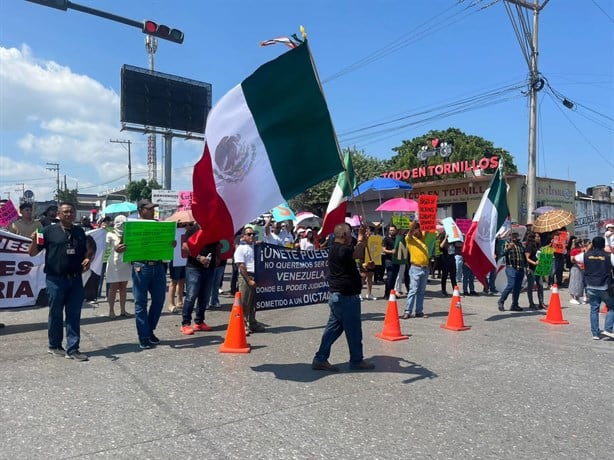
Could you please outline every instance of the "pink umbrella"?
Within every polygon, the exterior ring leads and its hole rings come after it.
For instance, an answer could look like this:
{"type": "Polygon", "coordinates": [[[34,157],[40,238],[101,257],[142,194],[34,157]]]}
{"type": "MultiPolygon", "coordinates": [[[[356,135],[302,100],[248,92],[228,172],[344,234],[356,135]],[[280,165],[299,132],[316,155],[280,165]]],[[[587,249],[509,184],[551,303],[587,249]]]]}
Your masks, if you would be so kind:
{"type": "Polygon", "coordinates": [[[418,211],[418,203],[414,200],[406,198],[394,198],[386,201],[379,206],[376,211],[404,212],[413,212],[418,211]]]}

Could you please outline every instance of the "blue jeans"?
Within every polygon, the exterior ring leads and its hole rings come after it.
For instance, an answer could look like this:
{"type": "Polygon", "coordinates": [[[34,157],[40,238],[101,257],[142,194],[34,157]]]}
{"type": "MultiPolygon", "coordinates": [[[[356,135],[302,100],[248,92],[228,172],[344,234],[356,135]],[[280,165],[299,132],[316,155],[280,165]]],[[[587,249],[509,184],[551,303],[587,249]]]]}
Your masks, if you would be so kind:
{"type": "Polygon", "coordinates": [[[133,290],[135,306],[135,318],[138,337],[140,342],[144,344],[148,343],[150,337],[157,325],[162,311],[166,293],[166,278],[165,273],[166,269],[164,264],[149,265],[138,262],[133,262],[132,267],[132,272],[133,290]],[[151,304],[149,310],[147,309],[148,293],[151,295],[151,304]]]}
{"type": "Polygon", "coordinates": [[[495,281],[497,276],[497,270],[495,269],[488,273],[487,278],[488,287],[484,289],[487,289],[485,290],[492,292],[490,293],[495,293],[496,291],[495,281]]]}
{"type": "Polygon", "coordinates": [[[215,268],[213,278],[211,292],[211,296],[210,300],[209,305],[215,305],[219,304],[219,290],[221,285],[225,270],[225,265],[222,265],[215,268]]]}
{"type": "Polygon", "coordinates": [[[464,276],[465,272],[464,267],[465,267],[464,262],[462,255],[456,255],[454,256],[456,268],[456,276],[457,284],[461,282],[464,276]]]}
{"type": "Polygon", "coordinates": [[[511,267],[506,267],[505,271],[507,279],[507,284],[500,297],[499,302],[500,304],[504,304],[505,301],[510,293],[512,293],[512,307],[519,307],[519,298],[522,286],[522,282],[524,277],[524,270],[517,270],[511,267]]]}
{"type": "Polygon", "coordinates": [[[410,285],[405,309],[405,313],[410,314],[412,313],[415,304],[416,314],[423,313],[424,298],[428,279],[429,271],[428,267],[421,267],[412,264],[409,269],[410,285]]]}
{"type": "Polygon", "coordinates": [[[612,332],[614,327],[614,298],[609,296],[607,290],[600,290],[587,288],[586,291],[591,309],[590,312],[590,318],[591,332],[593,336],[599,336],[600,332],[599,325],[599,307],[602,301],[606,303],[608,310],[606,315],[604,329],[609,332],[612,332]]]}
{"type": "Polygon", "coordinates": [[[195,316],[195,323],[204,323],[205,311],[210,297],[213,284],[214,273],[214,269],[192,267],[188,266],[186,269],[186,297],[185,295],[182,316],[182,325],[190,325],[194,306],[198,300],[195,316]]]}
{"type": "Polygon", "coordinates": [[[462,269],[462,274],[463,293],[471,293],[475,292],[474,279],[474,275],[472,271],[468,266],[463,264],[462,269]]]}
{"type": "Polygon", "coordinates": [[[47,275],[46,280],[46,284],[49,301],[48,332],[49,348],[58,348],[62,346],[63,334],[63,324],[64,320],[63,315],[65,308],[66,322],[66,335],[67,339],[66,348],[66,353],[71,354],[79,350],[80,340],[80,322],[82,305],[84,300],[84,289],[81,274],[73,278],[59,277],[47,275]]]}
{"type": "Polygon", "coordinates": [[[333,344],[345,330],[346,339],[348,344],[350,356],[350,363],[360,363],[363,359],[362,335],[361,322],[361,304],[359,295],[348,296],[332,292],[330,295],[328,303],[330,308],[330,315],[323,334],[319,350],[315,353],[315,360],[322,362],[327,361],[330,355],[330,351],[333,344]]]}

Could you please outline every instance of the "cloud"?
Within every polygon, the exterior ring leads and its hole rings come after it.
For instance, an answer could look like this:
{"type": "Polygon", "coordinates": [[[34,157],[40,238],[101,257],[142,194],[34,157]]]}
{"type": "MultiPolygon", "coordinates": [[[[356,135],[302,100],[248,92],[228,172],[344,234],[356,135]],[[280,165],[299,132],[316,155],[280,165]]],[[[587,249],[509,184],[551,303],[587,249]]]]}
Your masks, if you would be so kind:
{"type": "MultiPolygon", "coordinates": [[[[109,144],[109,138],[117,138],[120,133],[119,113],[120,97],[113,89],[107,88],[91,77],[74,73],[71,69],[51,61],[36,59],[27,45],[23,45],[21,49],[0,47],[0,132],[2,136],[0,143],[0,160],[3,170],[8,172],[0,177],[4,190],[7,182],[23,182],[33,177],[49,177],[50,182],[55,182],[55,177],[45,169],[45,162],[60,163],[61,175],[67,174],[68,187],[72,188],[78,183],[79,189],[119,179],[127,180],[127,156],[125,151],[109,144]]],[[[54,186],[40,186],[38,196],[54,186]]],[[[121,138],[131,138],[122,132],[121,138]]],[[[143,142],[142,136],[134,139],[143,142]]],[[[137,160],[134,166],[139,167],[137,160]]]]}

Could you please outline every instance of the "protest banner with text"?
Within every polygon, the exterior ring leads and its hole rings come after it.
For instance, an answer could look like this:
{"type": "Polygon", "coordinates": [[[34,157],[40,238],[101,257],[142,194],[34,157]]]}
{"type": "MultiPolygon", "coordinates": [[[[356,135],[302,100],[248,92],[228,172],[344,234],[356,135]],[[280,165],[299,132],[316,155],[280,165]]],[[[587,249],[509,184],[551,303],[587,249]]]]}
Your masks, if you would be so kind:
{"type": "Polygon", "coordinates": [[[418,198],[419,218],[421,230],[429,232],[436,231],[437,219],[437,202],[438,198],[437,195],[420,195],[418,198]]]}
{"type": "Polygon", "coordinates": [[[124,262],[130,262],[142,260],[172,260],[174,251],[176,232],[176,222],[161,222],[145,220],[129,220],[124,223],[124,230],[123,239],[126,246],[126,250],[123,257],[124,262]]]}
{"type": "Polygon", "coordinates": [[[328,251],[324,249],[304,251],[293,249],[287,249],[279,246],[262,243],[255,245],[256,309],[261,310],[300,306],[327,302],[329,297],[327,280],[328,264],[328,251]]]}

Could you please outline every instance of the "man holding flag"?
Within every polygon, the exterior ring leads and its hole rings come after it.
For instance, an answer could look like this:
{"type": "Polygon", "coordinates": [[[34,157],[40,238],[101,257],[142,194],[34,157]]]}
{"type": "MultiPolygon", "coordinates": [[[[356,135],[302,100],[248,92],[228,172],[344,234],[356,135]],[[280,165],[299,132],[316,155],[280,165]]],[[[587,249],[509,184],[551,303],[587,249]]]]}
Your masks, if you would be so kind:
{"type": "Polygon", "coordinates": [[[329,113],[306,40],[277,58],[264,64],[245,80],[225,94],[207,116],[206,141],[203,156],[195,166],[193,174],[193,196],[192,211],[196,221],[201,225],[201,230],[187,241],[191,252],[195,255],[207,243],[225,239],[229,240],[244,225],[263,212],[267,211],[342,170],[341,156],[329,113]],[[310,158],[297,169],[296,163],[299,158],[310,158]]]}
{"type": "Polygon", "coordinates": [[[503,177],[502,167],[502,161],[485,193],[475,214],[470,228],[467,233],[462,251],[462,255],[466,264],[470,267],[476,277],[483,285],[487,287],[486,275],[496,268],[495,252],[496,236],[503,225],[509,224],[509,211],[507,201],[507,186],[503,177]]]}

